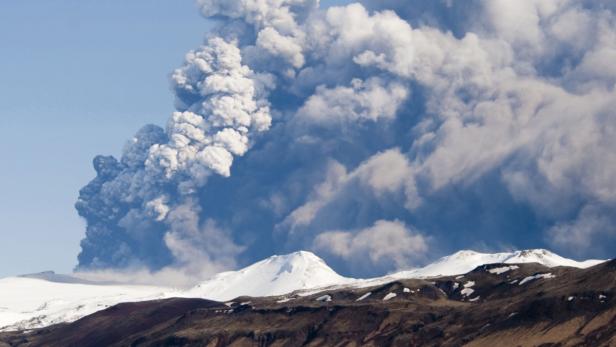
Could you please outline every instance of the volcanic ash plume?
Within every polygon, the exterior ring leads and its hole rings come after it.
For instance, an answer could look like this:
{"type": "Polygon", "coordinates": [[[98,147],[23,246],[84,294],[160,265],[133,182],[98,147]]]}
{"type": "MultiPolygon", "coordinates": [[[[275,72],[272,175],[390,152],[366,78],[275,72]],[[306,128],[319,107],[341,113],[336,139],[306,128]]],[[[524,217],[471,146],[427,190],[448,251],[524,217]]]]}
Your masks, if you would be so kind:
{"type": "Polygon", "coordinates": [[[234,255],[241,249],[211,222],[203,224],[199,219],[200,208],[196,201],[196,192],[206,184],[208,177],[215,174],[229,177],[234,156],[243,156],[250,146],[252,137],[269,129],[271,122],[265,87],[249,67],[242,65],[240,51],[235,43],[214,37],[198,51],[187,53],[186,64],[173,73],[173,86],[177,96],[177,111],[172,116],[165,130],[152,125],[145,126],[126,146],[120,162],[110,157],[98,157],[93,161],[98,177],[81,191],[77,209],[88,222],[87,238],[82,243],[83,249],[79,258],[81,267],[97,268],[147,265],[157,267],[176,261],[187,263],[198,261],[205,267],[222,268],[234,265],[234,255]]]}
{"type": "Polygon", "coordinates": [[[185,64],[174,72],[171,79],[177,109],[164,129],[149,124],[127,144],[121,159],[98,157],[93,161],[98,176],[81,191],[77,209],[88,225],[79,260],[79,269],[124,268],[180,268],[202,274],[246,264],[273,254],[303,249],[315,250],[344,275],[366,276],[415,265],[439,255],[463,248],[552,247],[567,255],[606,257],[616,244],[616,73],[616,8],[608,1],[370,1],[322,9],[316,0],[198,0],[200,11],[218,23],[202,48],[187,55],[185,64]]]}

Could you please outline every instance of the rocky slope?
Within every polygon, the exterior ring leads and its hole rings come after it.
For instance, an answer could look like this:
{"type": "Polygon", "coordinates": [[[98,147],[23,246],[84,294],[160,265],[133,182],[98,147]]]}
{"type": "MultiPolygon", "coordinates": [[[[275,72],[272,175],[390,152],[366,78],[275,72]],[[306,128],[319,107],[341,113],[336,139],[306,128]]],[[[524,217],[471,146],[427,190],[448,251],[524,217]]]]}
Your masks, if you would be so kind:
{"type": "Polygon", "coordinates": [[[118,305],[68,324],[63,324],[24,333],[5,333],[0,339],[7,346],[296,346],[570,346],[616,346],[616,260],[585,269],[566,267],[547,267],[536,263],[494,264],[481,266],[466,274],[429,279],[402,279],[369,287],[346,286],[301,296],[297,293],[280,296],[255,298],[243,297],[224,303],[195,299],[173,299],[118,305]]]}

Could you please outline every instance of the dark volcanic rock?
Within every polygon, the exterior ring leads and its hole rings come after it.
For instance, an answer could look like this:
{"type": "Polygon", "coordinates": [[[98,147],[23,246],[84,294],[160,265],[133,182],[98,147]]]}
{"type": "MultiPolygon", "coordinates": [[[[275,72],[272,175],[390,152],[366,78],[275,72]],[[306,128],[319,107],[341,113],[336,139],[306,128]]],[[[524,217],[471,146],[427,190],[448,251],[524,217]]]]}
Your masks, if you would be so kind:
{"type": "Polygon", "coordinates": [[[444,277],[428,280],[402,280],[369,288],[342,288],[304,296],[293,294],[282,297],[258,298],[239,298],[231,305],[196,299],[175,299],[118,305],[71,323],[28,332],[0,335],[0,347],[4,343],[9,346],[291,346],[578,346],[616,346],[616,267],[613,261],[584,270],[562,267],[549,269],[537,264],[517,264],[518,268],[501,273],[489,272],[503,264],[484,265],[463,276],[444,277]],[[329,294],[331,301],[316,299],[329,294]],[[356,301],[370,291],[369,297],[356,301]]]}

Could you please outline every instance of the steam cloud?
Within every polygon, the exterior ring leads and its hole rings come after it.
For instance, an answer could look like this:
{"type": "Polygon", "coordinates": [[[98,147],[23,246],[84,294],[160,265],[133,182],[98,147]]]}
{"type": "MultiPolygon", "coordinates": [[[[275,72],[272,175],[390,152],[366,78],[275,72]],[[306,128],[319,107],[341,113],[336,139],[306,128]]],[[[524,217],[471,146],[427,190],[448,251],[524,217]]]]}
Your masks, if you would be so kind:
{"type": "Polygon", "coordinates": [[[269,255],[301,249],[314,249],[345,274],[366,276],[408,266],[439,254],[466,247],[491,249],[548,246],[570,255],[604,257],[616,246],[616,6],[611,1],[486,1],[369,0],[340,7],[320,8],[317,0],[198,0],[203,16],[219,19],[219,25],[209,35],[203,47],[187,55],[185,64],[171,75],[177,110],[164,129],[153,125],[144,126],[126,146],[121,159],[99,156],[93,162],[98,176],[82,189],[76,207],[88,225],[79,260],[79,270],[140,267],[156,271],[179,267],[202,275],[243,265],[269,255]]]}

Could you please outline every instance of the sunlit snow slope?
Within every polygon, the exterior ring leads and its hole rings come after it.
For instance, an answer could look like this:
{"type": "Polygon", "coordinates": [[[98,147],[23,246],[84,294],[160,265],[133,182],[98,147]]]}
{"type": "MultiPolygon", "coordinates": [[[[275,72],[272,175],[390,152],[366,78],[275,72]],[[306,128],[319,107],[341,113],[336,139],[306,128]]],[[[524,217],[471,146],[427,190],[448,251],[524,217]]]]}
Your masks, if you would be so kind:
{"type": "Polygon", "coordinates": [[[0,330],[18,330],[46,326],[63,322],[69,322],[116,304],[122,302],[149,300],[164,297],[165,288],[145,286],[88,284],[65,282],[55,282],[44,279],[21,277],[0,278],[0,330]]]}

